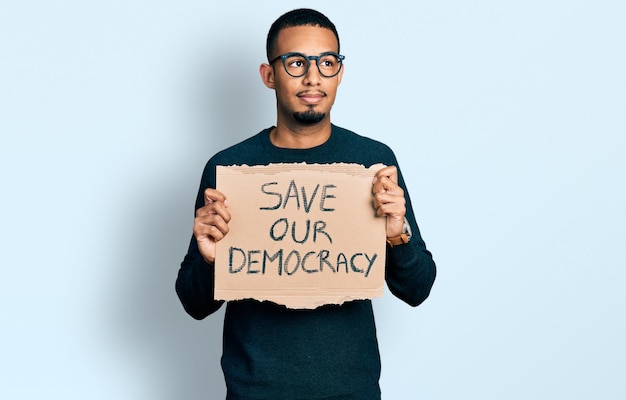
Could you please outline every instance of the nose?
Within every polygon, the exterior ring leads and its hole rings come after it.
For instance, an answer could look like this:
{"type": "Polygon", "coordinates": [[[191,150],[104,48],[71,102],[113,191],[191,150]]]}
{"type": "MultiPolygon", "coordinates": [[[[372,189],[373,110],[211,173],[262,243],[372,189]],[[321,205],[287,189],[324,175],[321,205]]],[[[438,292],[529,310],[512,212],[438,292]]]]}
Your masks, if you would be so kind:
{"type": "Polygon", "coordinates": [[[305,85],[312,86],[319,85],[322,78],[317,64],[318,60],[309,60],[309,65],[307,71],[304,76],[303,82],[305,85]]]}

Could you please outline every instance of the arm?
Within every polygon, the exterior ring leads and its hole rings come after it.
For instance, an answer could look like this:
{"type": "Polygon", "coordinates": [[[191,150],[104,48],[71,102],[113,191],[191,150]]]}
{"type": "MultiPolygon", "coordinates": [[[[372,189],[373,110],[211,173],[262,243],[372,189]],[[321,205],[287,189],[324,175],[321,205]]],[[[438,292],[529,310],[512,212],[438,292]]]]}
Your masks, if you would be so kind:
{"type": "Polygon", "coordinates": [[[191,239],[188,251],[181,265],[176,282],[176,291],[183,306],[190,315],[197,319],[202,319],[219,309],[223,302],[214,300],[214,274],[215,244],[228,233],[228,223],[230,219],[225,196],[220,192],[210,187],[199,193],[196,203],[196,216],[194,220],[193,236],[191,239]]]}
{"type": "Polygon", "coordinates": [[[408,243],[387,247],[386,270],[386,282],[391,292],[400,299],[413,306],[418,306],[428,297],[436,276],[436,267],[431,253],[427,250],[414,217],[411,205],[401,174],[395,166],[391,166],[382,169],[377,173],[373,183],[374,202],[378,215],[387,218],[387,238],[400,236],[403,232],[405,220],[410,227],[411,237],[408,243]]]}
{"type": "Polygon", "coordinates": [[[220,308],[224,301],[214,301],[214,265],[206,262],[199,252],[196,239],[192,236],[189,249],[181,265],[176,282],[176,291],[181,302],[186,312],[194,318],[200,320],[213,313],[220,308]]]}

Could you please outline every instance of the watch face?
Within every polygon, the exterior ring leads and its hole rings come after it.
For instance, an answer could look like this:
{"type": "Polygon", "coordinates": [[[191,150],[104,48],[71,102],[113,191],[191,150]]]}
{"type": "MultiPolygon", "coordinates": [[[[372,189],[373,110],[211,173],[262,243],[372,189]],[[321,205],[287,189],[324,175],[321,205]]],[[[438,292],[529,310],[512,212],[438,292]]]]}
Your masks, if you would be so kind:
{"type": "Polygon", "coordinates": [[[408,221],[405,216],[403,227],[403,234],[406,234],[407,238],[407,243],[409,239],[410,239],[412,232],[408,221]]]}

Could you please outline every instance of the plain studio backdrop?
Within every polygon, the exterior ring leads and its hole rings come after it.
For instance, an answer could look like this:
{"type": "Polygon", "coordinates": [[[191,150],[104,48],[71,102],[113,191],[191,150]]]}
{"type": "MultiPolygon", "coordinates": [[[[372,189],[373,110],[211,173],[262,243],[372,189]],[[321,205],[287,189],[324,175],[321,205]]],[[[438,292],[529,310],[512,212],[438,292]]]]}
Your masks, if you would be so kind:
{"type": "Polygon", "coordinates": [[[394,149],[406,179],[424,239],[434,255],[440,271],[430,299],[415,310],[388,294],[374,301],[383,363],[383,399],[626,399],[625,259],[626,85],[624,2],[603,0],[354,1],[120,1],[5,1],[0,8],[1,302],[0,397],[4,399],[67,399],[182,400],[224,398],[225,389],[219,364],[223,310],[199,323],[185,314],[174,292],[174,279],[192,233],[194,200],[203,166],[212,154],[275,123],[274,96],[261,82],[257,68],[264,60],[264,39],[269,26],[281,13],[303,5],[317,8],[337,23],[347,67],[332,116],[334,123],[387,143],[394,149]]]}

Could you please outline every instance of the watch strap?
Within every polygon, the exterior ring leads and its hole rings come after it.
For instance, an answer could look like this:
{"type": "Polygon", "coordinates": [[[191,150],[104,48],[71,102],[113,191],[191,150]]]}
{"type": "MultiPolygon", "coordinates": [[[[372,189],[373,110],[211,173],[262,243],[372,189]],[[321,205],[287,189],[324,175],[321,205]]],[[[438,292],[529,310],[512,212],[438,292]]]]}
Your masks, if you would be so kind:
{"type": "Polygon", "coordinates": [[[387,243],[388,243],[390,247],[392,247],[408,243],[409,241],[409,237],[406,233],[402,233],[401,235],[395,237],[387,238],[387,243]]]}

